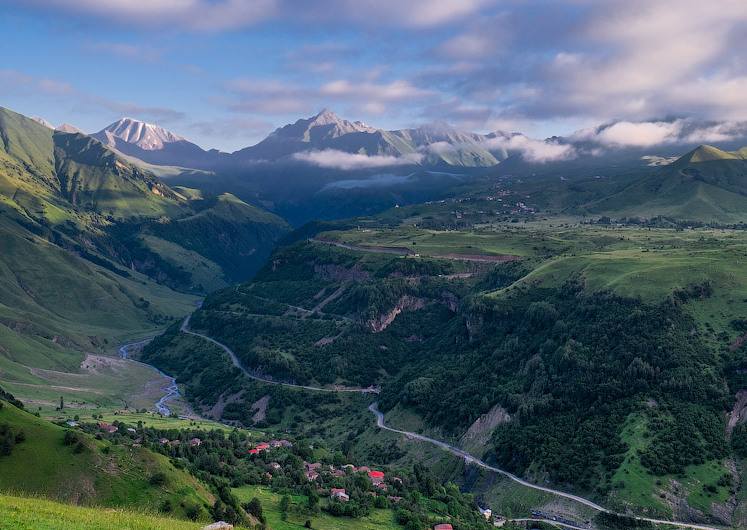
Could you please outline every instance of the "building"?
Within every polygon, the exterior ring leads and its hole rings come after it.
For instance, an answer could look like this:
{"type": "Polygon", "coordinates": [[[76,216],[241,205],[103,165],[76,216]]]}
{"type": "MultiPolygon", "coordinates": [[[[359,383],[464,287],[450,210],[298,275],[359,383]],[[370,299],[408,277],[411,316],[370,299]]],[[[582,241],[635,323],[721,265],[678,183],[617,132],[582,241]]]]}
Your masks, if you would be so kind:
{"type": "Polygon", "coordinates": [[[349,502],[349,495],[347,495],[345,489],[339,488],[332,488],[330,496],[331,499],[340,502],[349,502]]]}
{"type": "Polygon", "coordinates": [[[377,485],[383,483],[385,474],[383,472],[377,471],[369,471],[368,476],[373,484],[377,485]]]}
{"type": "Polygon", "coordinates": [[[451,524],[445,523],[443,524],[438,524],[434,526],[434,530],[453,530],[453,528],[451,524]]]}

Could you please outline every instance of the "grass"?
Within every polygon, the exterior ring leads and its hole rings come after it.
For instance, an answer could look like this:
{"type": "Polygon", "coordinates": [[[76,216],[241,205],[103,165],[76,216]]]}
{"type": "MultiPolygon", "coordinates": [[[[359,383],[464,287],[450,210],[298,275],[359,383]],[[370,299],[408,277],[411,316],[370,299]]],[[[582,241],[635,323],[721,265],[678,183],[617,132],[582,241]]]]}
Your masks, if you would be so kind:
{"type": "Polygon", "coordinates": [[[616,471],[612,479],[613,491],[609,497],[611,505],[624,511],[630,509],[639,515],[658,518],[684,518],[686,514],[674,513],[672,509],[673,499],[685,499],[689,507],[699,511],[708,517],[712,515],[714,504],[727,504],[731,495],[729,486],[718,486],[717,482],[726,474],[731,474],[723,462],[713,461],[688,466],[681,476],[654,476],[641,464],[639,453],[647,447],[646,428],[646,420],[642,413],[630,414],[624,428],[622,439],[629,447],[622,464],[616,471]],[[711,491],[709,486],[715,487],[717,491],[711,491]]]}
{"type": "MultiPolygon", "coordinates": [[[[76,435],[81,444],[66,445],[63,440],[66,430],[3,402],[0,412],[0,423],[7,423],[14,433],[24,431],[25,440],[17,444],[9,457],[2,457],[0,468],[0,490],[14,494],[39,495],[52,500],[89,506],[128,507],[146,508],[155,511],[167,501],[172,505],[173,515],[184,517],[187,503],[202,506],[212,504],[213,498],[203,485],[184,471],[175,469],[166,457],[153,453],[143,448],[128,446],[115,446],[80,433],[76,435]],[[167,477],[162,486],[153,486],[148,481],[149,477],[161,471],[167,477]]],[[[202,508],[202,517],[207,517],[207,512],[202,508]]]]}
{"type": "Polygon", "coordinates": [[[33,528],[39,530],[77,530],[81,528],[92,530],[127,529],[159,530],[199,529],[204,524],[161,517],[151,513],[134,510],[91,508],[67,505],[36,497],[27,498],[0,494],[0,529],[16,530],[33,528]]]}
{"type": "MultiPolygon", "coordinates": [[[[273,493],[269,488],[247,485],[232,490],[242,503],[251,501],[255,496],[259,499],[263,509],[263,514],[272,530],[292,530],[305,528],[305,522],[310,519],[312,528],[327,530],[372,530],[397,529],[402,527],[396,523],[393,509],[372,509],[369,517],[358,519],[343,517],[333,517],[322,512],[318,514],[305,513],[304,509],[308,500],[306,496],[300,495],[291,495],[291,505],[284,519],[278,505],[283,495],[273,493]]],[[[322,503],[328,502],[325,498],[322,503]]]]}

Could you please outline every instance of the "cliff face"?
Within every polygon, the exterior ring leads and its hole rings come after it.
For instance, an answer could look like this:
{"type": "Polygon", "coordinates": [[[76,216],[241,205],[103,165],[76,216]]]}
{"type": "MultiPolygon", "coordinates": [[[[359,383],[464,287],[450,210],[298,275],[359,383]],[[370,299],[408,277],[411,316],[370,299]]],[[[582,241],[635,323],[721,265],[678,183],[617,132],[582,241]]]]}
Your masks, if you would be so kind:
{"type": "Polygon", "coordinates": [[[425,306],[427,299],[415,297],[408,295],[403,295],[397,302],[394,307],[377,318],[367,321],[366,324],[374,333],[380,332],[387,328],[402,311],[413,311],[421,309],[425,306]]]}

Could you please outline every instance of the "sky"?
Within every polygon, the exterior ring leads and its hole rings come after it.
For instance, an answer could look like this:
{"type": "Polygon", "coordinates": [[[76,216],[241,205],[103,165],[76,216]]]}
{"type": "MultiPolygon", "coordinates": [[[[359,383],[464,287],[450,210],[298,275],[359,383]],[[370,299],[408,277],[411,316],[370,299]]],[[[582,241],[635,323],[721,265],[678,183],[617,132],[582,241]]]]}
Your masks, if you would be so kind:
{"type": "Polygon", "coordinates": [[[354,0],[0,0],[0,106],[59,125],[66,122],[92,134],[125,115],[159,125],[204,147],[231,151],[255,144],[276,128],[329,108],[342,117],[387,129],[400,129],[439,119],[473,132],[518,131],[537,138],[559,136],[590,137],[622,145],[654,143],[691,133],[693,123],[717,137],[747,117],[747,1],[737,0],[354,0]]]}

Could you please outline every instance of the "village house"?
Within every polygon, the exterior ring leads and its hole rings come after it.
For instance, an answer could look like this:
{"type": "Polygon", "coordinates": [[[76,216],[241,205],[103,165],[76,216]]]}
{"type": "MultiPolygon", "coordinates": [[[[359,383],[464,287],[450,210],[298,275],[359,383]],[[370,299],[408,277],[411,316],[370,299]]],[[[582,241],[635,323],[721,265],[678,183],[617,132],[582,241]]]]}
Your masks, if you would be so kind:
{"type": "Polygon", "coordinates": [[[277,462],[272,462],[268,465],[271,467],[275,469],[280,469],[281,467],[281,465],[277,462]]]}
{"type": "Polygon", "coordinates": [[[101,429],[111,434],[118,431],[118,427],[109,424],[101,423],[99,422],[98,424],[101,429]]]}
{"type": "Polygon", "coordinates": [[[349,495],[346,494],[345,489],[336,488],[332,488],[331,491],[330,498],[339,502],[345,502],[349,501],[349,495]]]}
{"type": "Polygon", "coordinates": [[[314,463],[303,462],[304,468],[307,471],[312,471],[321,468],[322,464],[318,462],[314,463]]]}
{"type": "Polygon", "coordinates": [[[315,471],[308,471],[307,473],[306,471],[306,476],[309,481],[313,481],[318,479],[319,475],[320,474],[315,471]]]}
{"type": "Polygon", "coordinates": [[[453,530],[452,524],[444,523],[442,524],[438,524],[434,526],[434,530],[453,530]]]}
{"type": "Polygon", "coordinates": [[[200,446],[201,444],[201,439],[197,438],[194,438],[190,440],[189,441],[190,446],[200,446]]]}
{"type": "Polygon", "coordinates": [[[377,471],[369,471],[368,476],[373,484],[376,485],[383,483],[385,474],[383,472],[377,471]]]}

